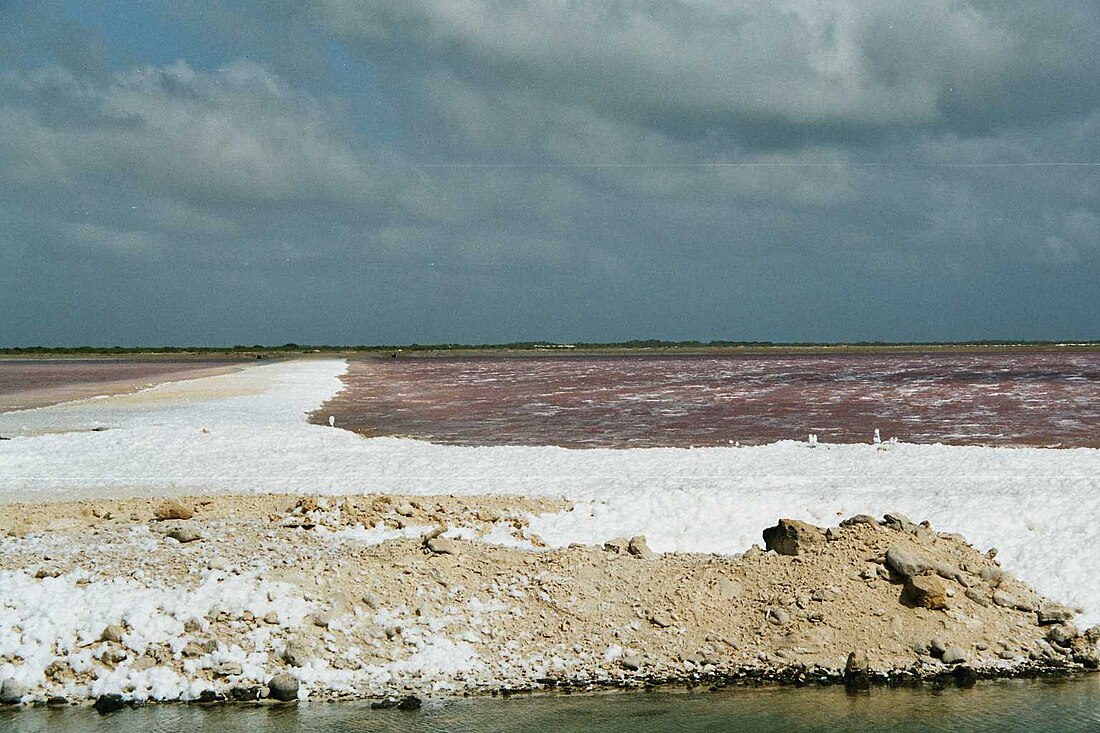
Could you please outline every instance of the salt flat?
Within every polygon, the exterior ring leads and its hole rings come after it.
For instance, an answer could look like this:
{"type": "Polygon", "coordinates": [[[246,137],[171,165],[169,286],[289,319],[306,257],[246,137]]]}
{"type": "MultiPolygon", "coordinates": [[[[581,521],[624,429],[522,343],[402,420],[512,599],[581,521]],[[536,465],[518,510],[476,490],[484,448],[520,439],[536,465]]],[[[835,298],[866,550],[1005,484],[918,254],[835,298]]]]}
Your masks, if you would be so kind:
{"type": "Polygon", "coordinates": [[[308,424],[304,415],[340,389],[343,360],[306,360],[251,367],[241,372],[163,385],[130,395],[80,401],[0,416],[0,465],[0,500],[10,503],[103,497],[266,492],[448,494],[519,494],[570,498],[577,509],[533,520],[531,529],[552,545],[601,541],[616,535],[642,533],[656,551],[740,552],[759,540],[759,529],[783,515],[826,525],[856,513],[904,512],[915,520],[929,519],[937,529],[960,532],[981,548],[998,547],[1004,567],[1043,593],[1086,609],[1081,623],[1100,622],[1100,587],[1093,572],[1100,564],[1100,452],[1095,449],[982,448],[933,445],[818,445],[789,440],[761,447],[688,449],[673,448],[572,450],[553,447],[456,447],[392,438],[365,439],[350,432],[308,424]]]}

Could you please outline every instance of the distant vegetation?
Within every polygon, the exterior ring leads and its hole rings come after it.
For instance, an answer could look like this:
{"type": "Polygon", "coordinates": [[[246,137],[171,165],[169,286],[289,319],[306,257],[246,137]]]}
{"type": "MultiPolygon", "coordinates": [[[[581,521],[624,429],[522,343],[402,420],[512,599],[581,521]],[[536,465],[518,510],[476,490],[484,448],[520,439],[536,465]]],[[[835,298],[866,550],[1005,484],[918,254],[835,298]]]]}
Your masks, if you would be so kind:
{"type": "Polygon", "coordinates": [[[564,344],[545,341],[529,341],[498,344],[460,344],[352,345],[304,345],[289,343],[277,346],[259,345],[209,346],[140,346],[136,347],[104,346],[57,347],[37,346],[0,348],[0,355],[29,355],[116,356],[137,355],[224,356],[257,357],[262,355],[279,356],[325,353],[382,353],[389,354],[414,352],[494,352],[513,351],[558,353],[604,351],[627,351],[680,350],[687,351],[732,349],[755,350],[799,350],[808,349],[865,351],[922,348],[952,349],[1039,348],[1067,347],[1093,349],[1100,348],[1100,341],[1035,341],[989,340],[965,342],[890,342],[868,341],[842,343],[827,342],[715,341],[668,341],[647,339],[605,343],[579,342],[564,344]]]}

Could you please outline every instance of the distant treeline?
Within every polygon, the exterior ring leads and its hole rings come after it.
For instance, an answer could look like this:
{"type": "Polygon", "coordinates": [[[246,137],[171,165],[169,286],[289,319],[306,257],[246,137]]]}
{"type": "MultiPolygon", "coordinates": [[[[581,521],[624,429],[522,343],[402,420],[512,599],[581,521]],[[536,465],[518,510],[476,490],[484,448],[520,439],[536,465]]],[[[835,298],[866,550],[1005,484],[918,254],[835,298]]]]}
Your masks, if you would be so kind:
{"type": "Polygon", "coordinates": [[[456,343],[388,345],[306,345],[291,343],[276,346],[262,345],[206,346],[141,346],[137,347],[103,346],[58,347],[36,346],[0,348],[0,354],[17,355],[82,355],[178,354],[183,355],[224,354],[291,354],[337,352],[500,351],[632,350],[737,348],[748,349],[854,348],[861,349],[919,347],[1050,347],[1062,345],[1100,347],[1100,341],[1032,341],[1006,340],[904,342],[867,341],[851,342],[796,342],[699,340],[671,341],[645,339],[616,342],[583,342],[561,343],[546,341],[529,341],[494,344],[460,344],[456,343]]]}

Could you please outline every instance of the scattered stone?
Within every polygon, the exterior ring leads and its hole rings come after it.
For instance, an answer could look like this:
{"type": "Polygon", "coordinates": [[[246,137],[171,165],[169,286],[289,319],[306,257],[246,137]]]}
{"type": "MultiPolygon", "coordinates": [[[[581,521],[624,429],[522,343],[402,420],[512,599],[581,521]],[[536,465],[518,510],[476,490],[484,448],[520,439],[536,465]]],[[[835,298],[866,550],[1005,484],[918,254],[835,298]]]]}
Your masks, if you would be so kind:
{"type": "Polygon", "coordinates": [[[406,517],[412,517],[415,513],[415,509],[409,502],[402,502],[395,507],[395,512],[400,515],[406,517]]]}
{"type": "Polygon", "coordinates": [[[105,627],[101,633],[100,637],[100,641],[116,643],[121,643],[122,639],[122,636],[125,632],[124,628],[120,625],[112,624],[105,627]]]}
{"type": "Polygon", "coordinates": [[[853,651],[849,653],[844,670],[844,676],[845,684],[850,687],[865,688],[870,685],[869,670],[869,663],[866,654],[861,651],[853,651]]]}
{"type": "Polygon", "coordinates": [[[780,519],[777,525],[765,529],[762,533],[766,549],[773,550],[782,555],[795,556],[806,553],[813,547],[819,545],[825,541],[824,533],[820,528],[798,520],[788,519],[780,519]]]}
{"type": "Polygon", "coordinates": [[[917,525],[903,514],[896,512],[892,512],[884,514],[884,523],[887,527],[901,531],[912,531],[917,525]]]}
{"type": "Polygon", "coordinates": [[[441,537],[433,537],[426,540],[425,547],[434,554],[458,555],[460,551],[458,543],[452,539],[441,537]]]}
{"type": "Polygon", "coordinates": [[[154,511],[154,518],[159,521],[176,520],[190,520],[193,516],[193,510],[177,501],[169,500],[158,505],[154,511]]]}
{"type": "Polygon", "coordinates": [[[862,524],[877,526],[878,522],[872,516],[865,514],[858,514],[840,522],[840,527],[849,527],[862,524]]]}
{"type": "Polygon", "coordinates": [[[969,588],[965,590],[964,595],[969,599],[981,606],[988,606],[990,601],[987,595],[975,588],[969,588]]]}
{"type": "Polygon", "coordinates": [[[771,607],[766,614],[769,621],[777,625],[784,625],[790,622],[790,613],[784,609],[779,607],[771,607]]]}
{"type": "Polygon", "coordinates": [[[202,539],[201,535],[193,529],[184,527],[185,528],[177,528],[169,531],[166,536],[182,544],[193,542],[202,539]]]}
{"type": "Polygon", "coordinates": [[[239,662],[233,661],[225,661],[214,667],[212,671],[215,676],[227,677],[232,676],[240,676],[243,672],[242,666],[239,662]]]}
{"type": "Polygon", "coordinates": [[[981,570],[979,574],[980,579],[995,588],[1001,584],[1004,574],[1003,570],[998,567],[986,567],[981,570]]]}
{"type": "Polygon", "coordinates": [[[905,597],[915,606],[935,610],[943,610],[947,608],[946,588],[943,583],[938,577],[930,575],[916,575],[908,578],[904,588],[905,597]]]}
{"type": "Polygon", "coordinates": [[[200,692],[196,702],[200,704],[211,704],[225,701],[225,696],[211,689],[207,689],[200,692]]]}
{"type": "Polygon", "coordinates": [[[628,671],[636,671],[640,670],[642,664],[641,657],[635,653],[630,652],[623,656],[620,661],[621,666],[628,671]]]}
{"type": "Polygon", "coordinates": [[[291,642],[287,644],[282,656],[284,661],[291,666],[296,667],[303,667],[313,655],[306,649],[296,642],[291,642]]]}
{"type": "MultiPolygon", "coordinates": [[[[230,699],[239,702],[254,701],[261,698],[261,690],[265,688],[261,688],[257,686],[235,686],[230,688],[229,695],[230,699]]],[[[266,687],[269,695],[271,690],[266,687]]]]}
{"type": "Polygon", "coordinates": [[[652,550],[648,547],[644,536],[639,535],[630,538],[628,545],[628,551],[630,555],[646,560],[654,559],[655,555],[652,550]]]}
{"type": "Polygon", "coordinates": [[[9,705],[19,704],[21,700],[28,692],[25,686],[13,679],[8,678],[0,682],[0,704],[9,705]]]}
{"type": "Polygon", "coordinates": [[[888,549],[885,558],[885,564],[899,575],[906,578],[920,574],[928,570],[928,565],[920,555],[901,545],[894,545],[888,549]]]}
{"type": "Polygon", "coordinates": [[[314,626],[321,628],[328,628],[331,622],[332,618],[331,614],[327,612],[318,612],[311,615],[310,619],[314,626]]]}
{"type": "Polygon", "coordinates": [[[672,622],[665,614],[659,613],[654,613],[649,619],[652,624],[660,628],[667,628],[672,626],[672,622]]]}
{"type": "Polygon", "coordinates": [[[267,624],[276,625],[280,623],[280,619],[278,613],[275,611],[270,611],[264,615],[262,620],[267,624]]]}
{"type": "Polygon", "coordinates": [[[946,649],[942,656],[942,661],[946,664],[960,664],[966,662],[968,658],[966,650],[959,646],[951,646],[946,649]]]}
{"type": "Polygon", "coordinates": [[[298,699],[299,689],[299,682],[297,678],[289,674],[283,673],[274,675],[268,682],[267,687],[271,698],[279,701],[286,702],[292,701],[298,699]]]}
{"type": "Polygon", "coordinates": [[[1011,609],[1015,609],[1019,607],[1021,602],[1017,597],[1004,591],[999,590],[992,593],[992,602],[998,606],[1011,609]]]}
{"type": "Polygon", "coordinates": [[[113,713],[124,708],[126,704],[121,695],[115,694],[106,694],[99,696],[94,704],[95,710],[102,715],[113,713]]]}
{"type": "Polygon", "coordinates": [[[418,710],[422,705],[422,701],[418,697],[409,695],[398,702],[396,706],[398,710],[405,711],[411,711],[418,710]]]}
{"type": "Polygon", "coordinates": [[[625,554],[628,552],[629,540],[623,537],[619,537],[606,541],[603,548],[607,551],[618,554],[625,554]]]}
{"type": "Polygon", "coordinates": [[[1069,646],[1071,642],[1080,635],[1079,630],[1072,624],[1067,623],[1051,626],[1047,632],[1046,638],[1052,643],[1061,646],[1069,646]]]}
{"type": "Polygon", "coordinates": [[[1073,610],[1063,605],[1050,603],[1043,603],[1037,611],[1037,620],[1039,625],[1043,626],[1064,623],[1073,619],[1076,614],[1073,610]]]}

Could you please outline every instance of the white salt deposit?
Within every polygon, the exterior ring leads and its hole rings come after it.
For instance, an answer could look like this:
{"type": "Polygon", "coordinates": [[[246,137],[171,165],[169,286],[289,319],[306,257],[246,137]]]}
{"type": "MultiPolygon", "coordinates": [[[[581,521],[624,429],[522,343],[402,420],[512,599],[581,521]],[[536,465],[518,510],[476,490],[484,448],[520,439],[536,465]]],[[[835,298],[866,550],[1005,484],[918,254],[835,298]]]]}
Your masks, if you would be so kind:
{"type": "Polygon", "coordinates": [[[1005,568],[1047,595],[1085,608],[1084,623],[1100,622],[1100,586],[1094,574],[1100,560],[1100,450],[962,447],[902,444],[834,445],[787,441],[761,447],[686,449],[572,450],[553,447],[459,447],[388,438],[367,439],[342,430],[308,424],[304,415],[339,390],[345,361],[309,360],[258,366],[235,373],[160,386],[139,393],[0,415],[0,434],[14,438],[0,443],[0,500],[10,502],[113,496],[264,492],[350,493],[359,492],[524,494],[567,497],[576,503],[575,511],[535,519],[529,529],[551,545],[601,541],[617,535],[645,534],[654,551],[740,552],[760,539],[760,530],[782,515],[827,525],[852,514],[899,511],[942,530],[960,532],[979,547],[998,547],[1005,568]]]}

